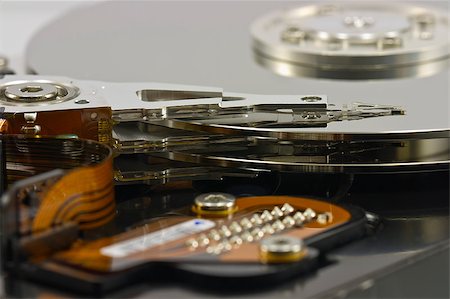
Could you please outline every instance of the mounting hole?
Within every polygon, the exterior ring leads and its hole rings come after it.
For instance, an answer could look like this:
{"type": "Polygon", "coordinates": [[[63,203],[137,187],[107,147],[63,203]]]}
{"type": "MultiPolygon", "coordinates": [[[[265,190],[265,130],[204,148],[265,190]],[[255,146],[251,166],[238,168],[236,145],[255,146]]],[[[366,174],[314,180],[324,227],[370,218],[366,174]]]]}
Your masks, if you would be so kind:
{"type": "Polygon", "coordinates": [[[21,92],[28,93],[34,93],[43,91],[43,88],[41,86],[37,86],[37,85],[35,86],[27,86],[23,88],[20,89],[21,92]]]}
{"type": "Polygon", "coordinates": [[[75,103],[78,104],[89,104],[90,102],[89,100],[83,99],[78,99],[80,100],[75,100],[75,103]]]}
{"type": "Polygon", "coordinates": [[[317,102],[322,100],[322,97],[316,96],[304,96],[306,97],[302,97],[301,100],[307,102],[317,102]]]}
{"type": "Polygon", "coordinates": [[[79,89],[75,86],[58,82],[46,80],[18,80],[5,83],[0,86],[0,103],[4,103],[8,105],[33,106],[40,105],[48,105],[63,102],[75,98],[79,93],[79,89]]]}

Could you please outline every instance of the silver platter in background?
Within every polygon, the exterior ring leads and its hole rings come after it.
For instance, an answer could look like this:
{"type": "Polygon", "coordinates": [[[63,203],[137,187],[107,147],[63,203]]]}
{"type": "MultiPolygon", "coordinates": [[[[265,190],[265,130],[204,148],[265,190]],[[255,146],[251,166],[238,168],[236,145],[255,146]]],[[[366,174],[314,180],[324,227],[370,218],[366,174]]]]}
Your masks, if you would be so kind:
{"type": "Polygon", "coordinates": [[[255,55],[259,63],[281,75],[290,76],[305,76],[342,79],[372,79],[422,76],[428,76],[439,72],[448,67],[450,52],[450,27],[448,15],[435,9],[406,4],[367,2],[352,3],[318,4],[271,12],[257,19],[251,26],[255,55]]]}
{"type": "MultiPolygon", "coordinates": [[[[324,150],[330,145],[319,147],[321,153],[302,155],[298,145],[273,144],[233,153],[218,148],[216,152],[206,155],[200,151],[175,152],[167,157],[190,162],[195,161],[224,166],[302,171],[334,172],[397,171],[416,171],[448,168],[449,104],[448,29],[443,28],[442,17],[437,17],[435,26],[440,28],[431,39],[420,40],[417,48],[405,42],[408,47],[384,49],[381,56],[368,51],[351,50],[354,59],[361,59],[365,68],[361,73],[351,59],[337,55],[328,57],[330,62],[352,70],[334,72],[332,68],[317,67],[311,59],[307,65],[288,62],[265,55],[255,55],[255,44],[251,32],[252,24],[258,24],[268,13],[280,11],[295,11],[312,5],[304,2],[262,1],[167,2],[157,1],[133,2],[129,3],[110,1],[75,10],[54,21],[37,33],[28,46],[27,57],[30,70],[42,75],[58,75],[80,79],[125,82],[165,82],[203,86],[217,86],[228,92],[263,94],[326,95],[331,103],[340,105],[358,102],[399,107],[405,110],[405,115],[383,117],[352,121],[332,122],[321,128],[272,128],[267,130],[303,138],[335,140],[348,140],[348,136],[358,135],[359,147],[365,140],[398,139],[399,143],[381,149],[370,146],[362,151],[358,148],[354,161],[346,160],[347,156],[324,150]],[[446,29],[447,37],[435,41],[434,36],[441,36],[446,29]],[[348,79],[382,78],[375,80],[348,80],[348,79]],[[427,52],[421,44],[427,44],[431,50],[427,52]],[[405,136],[415,136],[416,142],[405,136]],[[381,63],[385,68],[373,67],[381,63]],[[345,80],[333,80],[329,78],[341,78],[345,80]]],[[[409,24],[410,19],[401,14],[406,6],[394,9],[385,15],[394,23],[385,25],[395,29],[409,24]],[[400,14],[399,20],[391,16],[400,14]]],[[[426,10],[443,17],[448,10],[447,2],[414,2],[414,6],[430,6],[426,10]]],[[[323,52],[311,50],[316,60],[323,67],[323,52]]],[[[391,7],[393,1],[382,1],[377,7],[391,7]]],[[[248,131],[246,127],[231,126],[236,131],[248,131]]],[[[207,118],[202,127],[218,127],[208,125],[207,118]]],[[[220,124],[220,128],[229,128],[230,124],[220,124]]],[[[249,128],[253,132],[262,131],[255,128],[249,128]]]]}
{"type": "MultiPolygon", "coordinates": [[[[449,10],[447,1],[416,1],[400,6],[390,1],[377,1],[375,7],[382,12],[376,16],[386,18],[389,22],[381,28],[375,23],[369,26],[363,24],[378,21],[372,13],[361,20],[363,29],[354,29],[359,33],[370,32],[369,27],[374,27],[372,31],[389,36],[399,35],[405,39],[401,47],[394,47],[378,50],[372,41],[368,47],[331,51],[324,51],[320,47],[307,50],[312,58],[307,60],[282,60],[280,55],[286,52],[271,53],[273,49],[288,48],[287,54],[308,52],[300,47],[285,45],[277,34],[278,27],[261,28],[258,37],[264,45],[264,49],[254,44],[255,26],[281,11],[294,13],[323,6],[302,1],[242,1],[184,2],[143,1],[128,3],[117,1],[108,1],[71,11],[38,31],[28,45],[27,60],[30,70],[43,75],[60,75],[80,79],[125,82],[165,82],[220,87],[227,91],[264,94],[327,94],[332,100],[344,97],[347,102],[359,99],[375,102],[381,98],[386,99],[392,95],[416,100],[416,93],[424,87],[417,87],[417,80],[378,80],[370,83],[327,80],[322,78],[342,78],[346,76],[350,79],[434,76],[439,81],[448,79],[448,57],[449,53],[448,26],[444,20],[448,18],[449,10]],[[427,27],[433,33],[428,35],[414,24],[408,14],[413,12],[425,22],[427,14],[417,14],[424,11],[436,17],[427,20],[435,23],[427,27]],[[412,39],[411,34],[422,35],[425,39],[412,39]],[[297,75],[321,78],[322,80],[305,79],[297,75]],[[332,70],[340,66],[346,67],[346,72],[332,70]],[[255,55],[255,48],[266,55],[255,55]]],[[[309,17],[309,27],[321,32],[332,31],[327,23],[321,26],[314,17],[309,17]]],[[[436,84],[427,82],[426,86],[431,90],[436,90],[436,84]]],[[[358,1],[358,7],[367,7],[368,1],[358,1]]],[[[356,17],[361,15],[359,11],[345,16],[356,17]]],[[[328,23],[335,19],[325,16],[328,23]]]]}

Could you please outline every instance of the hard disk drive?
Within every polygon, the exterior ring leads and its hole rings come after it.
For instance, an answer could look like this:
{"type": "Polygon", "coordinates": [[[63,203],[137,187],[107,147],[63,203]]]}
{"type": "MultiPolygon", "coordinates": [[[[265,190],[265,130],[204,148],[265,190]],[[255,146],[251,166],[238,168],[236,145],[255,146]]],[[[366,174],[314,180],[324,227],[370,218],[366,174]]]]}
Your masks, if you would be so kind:
{"type": "Polygon", "coordinates": [[[434,3],[373,1],[316,3],[298,2],[113,2],[98,3],[70,12],[38,31],[28,45],[27,62],[31,74],[4,75],[0,80],[0,89],[3,199],[0,237],[6,296],[25,297],[45,295],[134,297],[231,295],[273,297],[286,293],[293,297],[448,297],[448,274],[449,122],[450,32],[448,3],[434,3]],[[433,288],[420,278],[425,275],[433,277],[433,288]]]}

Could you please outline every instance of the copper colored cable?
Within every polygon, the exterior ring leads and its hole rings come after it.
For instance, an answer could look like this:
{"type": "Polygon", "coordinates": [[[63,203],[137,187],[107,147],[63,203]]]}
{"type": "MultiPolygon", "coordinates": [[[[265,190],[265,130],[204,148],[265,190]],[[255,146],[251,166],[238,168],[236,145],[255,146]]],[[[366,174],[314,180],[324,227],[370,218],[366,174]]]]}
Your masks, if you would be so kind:
{"type": "Polygon", "coordinates": [[[65,174],[52,185],[38,193],[39,204],[32,220],[30,231],[39,232],[70,221],[78,223],[80,229],[91,229],[103,225],[111,220],[115,214],[114,187],[113,183],[112,154],[110,148],[97,142],[78,139],[67,139],[40,137],[32,137],[20,135],[5,135],[1,137],[6,142],[6,156],[8,172],[8,178],[10,182],[27,177],[43,173],[57,168],[66,170],[65,174]]]}

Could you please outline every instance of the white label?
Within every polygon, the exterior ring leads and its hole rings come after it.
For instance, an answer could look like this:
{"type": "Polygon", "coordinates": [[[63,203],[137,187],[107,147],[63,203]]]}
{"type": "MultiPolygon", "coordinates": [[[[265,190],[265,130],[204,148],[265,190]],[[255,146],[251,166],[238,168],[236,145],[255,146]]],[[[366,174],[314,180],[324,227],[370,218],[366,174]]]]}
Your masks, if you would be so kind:
{"type": "Polygon", "coordinates": [[[213,221],[202,219],[193,219],[155,232],[131,239],[101,248],[101,254],[107,256],[114,258],[119,258],[128,256],[135,253],[141,252],[153,247],[191,235],[207,230],[215,226],[213,221]]]}

